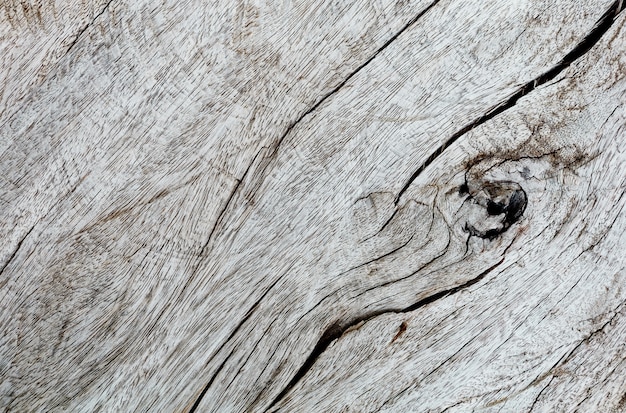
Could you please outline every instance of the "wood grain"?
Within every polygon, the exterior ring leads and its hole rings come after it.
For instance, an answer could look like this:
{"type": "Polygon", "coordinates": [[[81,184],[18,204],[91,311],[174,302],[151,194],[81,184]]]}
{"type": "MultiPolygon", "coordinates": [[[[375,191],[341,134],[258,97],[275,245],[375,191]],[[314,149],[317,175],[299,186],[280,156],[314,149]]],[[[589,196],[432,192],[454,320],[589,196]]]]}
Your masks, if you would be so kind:
{"type": "Polygon", "coordinates": [[[5,5],[0,49],[16,51],[0,67],[4,79],[0,117],[0,233],[5,241],[0,248],[0,406],[7,411],[418,411],[467,410],[538,411],[622,409],[625,390],[622,376],[624,240],[621,210],[626,199],[621,143],[624,132],[624,17],[614,20],[622,2],[558,0],[506,2],[376,1],[366,5],[340,1],[260,3],[235,0],[211,6],[197,1],[125,2],[115,0],[80,6],[58,2],[31,10],[16,2],[5,5]]]}
{"type": "MultiPolygon", "coordinates": [[[[560,75],[556,82],[538,88],[505,113],[472,130],[464,139],[441,155],[406,195],[420,198],[428,185],[449,186],[473,176],[488,182],[508,179],[520,182],[528,196],[528,207],[521,222],[500,240],[468,239],[469,254],[485,254],[506,239],[502,259],[481,281],[413,311],[386,314],[372,319],[339,338],[321,355],[311,370],[275,410],[296,411],[543,411],[623,411],[626,382],[623,376],[626,298],[624,287],[626,259],[620,248],[624,245],[626,173],[621,139],[626,128],[626,74],[623,70],[625,39],[623,15],[590,52],[560,75]]],[[[441,194],[435,203],[455,212],[464,195],[453,205],[441,194]]]]}

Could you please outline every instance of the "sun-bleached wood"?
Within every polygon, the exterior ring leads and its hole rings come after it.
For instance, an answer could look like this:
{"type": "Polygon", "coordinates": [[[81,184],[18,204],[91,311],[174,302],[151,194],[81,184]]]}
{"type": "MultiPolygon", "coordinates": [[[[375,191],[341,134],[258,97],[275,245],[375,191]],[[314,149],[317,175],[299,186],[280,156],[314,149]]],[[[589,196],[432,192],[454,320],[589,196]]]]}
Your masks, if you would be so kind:
{"type": "MultiPolygon", "coordinates": [[[[27,102],[16,99],[0,120],[2,139],[2,260],[2,320],[3,354],[3,402],[14,408],[53,408],[70,402],[101,403],[111,406],[147,405],[158,399],[167,407],[184,405],[203,384],[209,350],[224,338],[212,331],[196,351],[204,356],[190,361],[192,380],[160,373],[165,358],[148,350],[153,345],[168,353],[180,343],[163,344],[163,338],[152,332],[160,313],[177,304],[176,296],[195,273],[199,260],[208,259],[202,250],[226,201],[260,147],[272,144],[286,129],[369,58],[429,3],[423,2],[374,2],[370,6],[330,3],[284,4],[260,7],[239,2],[222,2],[218,8],[199,2],[173,2],[158,4],[147,2],[109,2],[92,23],[83,27],[80,39],[58,39],[60,45],[76,41],[40,86],[30,89],[27,102]],[[169,381],[176,391],[164,385],[138,385],[150,379],[169,381]],[[111,394],[98,387],[100,378],[111,394]],[[20,383],[42,383],[32,388],[20,383]],[[86,390],[91,385],[98,397],[86,390]]],[[[16,46],[12,40],[39,28],[15,19],[7,26],[6,49],[16,46]]],[[[22,67],[31,57],[17,53],[4,62],[2,73],[12,73],[9,67],[22,67]]],[[[183,328],[193,317],[184,322],[165,321],[158,329],[183,328]]],[[[6,97],[15,93],[7,86],[6,97]]]]}
{"type": "Polygon", "coordinates": [[[620,1],[428,2],[279,2],[271,5],[231,1],[209,6],[201,2],[122,2],[94,3],[57,21],[62,5],[40,6],[37,18],[5,7],[2,50],[23,38],[22,50],[0,65],[5,82],[0,120],[1,208],[0,327],[0,406],[10,411],[378,411],[520,411],[619,410],[626,385],[623,379],[624,221],[620,215],[624,202],[625,62],[624,17],[612,22],[620,1]],[[528,201],[516,219],[486,213],[485,204],[497,189],[510,201],[522,192],[528,201]],[[596,40],[598,20],[611,28],[596,40]]]}
{"type": "MultiPolygon", "coordinates": [[[[626,170],[623,141],[626,124],[626,72],[622,71],[626,46],[626,19],[622,16],[600,42],[552,83],[534,90],[509,110],[474,130],[440,156],[407,193],[407,198],[425,199],[430,184],[441,188],[433,203],[455,215],[466,196],[446,193],[446,189],[461,186],[469,164],[469,173],[488,181],[513,180],[521,183],[528,195],[528,207],[520,224],[496,242],[470,238],[468,255],[500,250],[503,259],[478,283],[411,312],[385,315],[370,320],[330,345],[310,371],[278,407],[286,411],[485,411],[490,412],[623,411],[626,407],[625,345],[626,339],[625,238],[626,170]]],[[[455,231],[454,223],[446,230],[455,231]]]]}

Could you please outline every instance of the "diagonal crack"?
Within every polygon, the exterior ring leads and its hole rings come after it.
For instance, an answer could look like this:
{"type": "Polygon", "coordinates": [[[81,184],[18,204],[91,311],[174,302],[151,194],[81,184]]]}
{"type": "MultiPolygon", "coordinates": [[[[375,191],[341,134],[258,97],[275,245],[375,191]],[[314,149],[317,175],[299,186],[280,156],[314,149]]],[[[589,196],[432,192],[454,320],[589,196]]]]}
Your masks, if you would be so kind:
{"type": "Polygon", "coordinates": [[[69,53],[77,43],[78,41],[87,30],[88,28],[92,26],[95,21],[108,10],[109,7],[113,0],[109,0],[105,5],[103,9],[86,25],[81,29],[72,42],[68,48],[65,53],[65,55],[69,54],[69,53]]]}
{"type": "Polygon", "coordinates": [[[501,260],[464,284],[445,290],[433,294],[409,306],[399,309],[385,309],[378,311],[365,314],[354,319],[345,325],[341,325],[336,323],[327,328],[320,338],[312,351],[301,367],[287,385],[272,402],[269,406],[266,411],[269,411],[283,399],[291,390],[308,372],[322,353],[326,351],[330,344],[341,337],[347,332],[374,318],[384,314],[395,313],[395,314],[411,312],[428,305],[440,299],[457,293],[479,282],[504,262],[506,249],[501,260]]]}
{"type": "MultiPolygon", "coordinates": [[[[616,17],[623,9],[622,0],[617,0],[602,16],[588,35],[563,57],[561,61],[550,70],[520,87],[511,97],[493,108],[486,114],[456,132],[433,153],[426,160],[413,174],[398,193],[395,200],[396,205],[403,194],[421,173],[440,155],[463,135],[514,106],[518,100],[540,86],[552,80],[591,49],[611,27],[616,17]]],[[[345,324],[335,323],[326,329],[301,367],[291,380],[272,402],[266,411],[270,410],[279,403],[306,374],[329,345],[348,331],[373,318],[386,313],[404,313],[416,310],[444,297],[454,294],[477,283],[504,262],[504,255],[501,260],[471,280],[459,286],[436,293],[402,309],[389,309],[368,313],[358,317],[345,324]]],[[[318,108],[327,100],[338,92],[357,74],[370,63],[384,50],[440,1],[436,0],[417,15],[378,49],[374,54],[352,72],[337,86],[324,96],[287,128],[283,135],[269,148],[261,148],[235,186],[223,208],[214,227],[203,248],[203,252],[210,243],[216,229],[236,195],[243,186],[242,182],[247,178],[252,166],[257,160],[263,149],[269,149],[269,155],[263,157],[270,160],[275,157],[281,145],[294,128],[304,119],[318,108]]],[[[229,357],[228,356],[192,405],[191,413],[197,409],[202,399],[229,357]]],[[[254,175],[262,178],[270,163],[266,163],[254,175]]],[[[229,338],[227,342],[235,335],[237,328],[229,338]]]]}
{"type": "MultiPolygon", "coordinates": [[[[434,0],[431,4],[421,11],[406,24],[380,47],[370,57],[347,76],[343,81],[314,104],[292,123],[287,128],[280,138],[269,148],[263,147],[258,151],[244,173],[238,181],[227,201],[211,233],[204,246],[203,250],[209,245],[216,228],[222,220],[224,214],[242,187],[241,183],[247,178],[252,166],[264,149],[269,150],[269,154],[264,157],[266,161],[273,159],[276,155],[281,145],[294,128],[300,123],[309,115],[317,109],[326,101],[341,90],[350,80],[367,66],[382,52],[396,40],[403,33],[412,26],[423,16],[435,6],[441,0],[434,0]]],[[[259,171],[255,171],[255,176],[259,179],[263,178],[268,167],[269,163],[266,162],[259,171]]]]}
{"type": "Polygon", "coordinates": [[[288,127],[286,131],[274,146],[270,156],[274,156],[281,144],[289,133],[306,117],[322,105],[327,100],[338,92],[356,75],[367,66],[382,52],[396,40],[401,35],[418,21],[423,16],[433,8],[441,0],[435,0],[415,16],[396,33],[390,38],[371,56],[346,77],[339,85],[325,95],[309,109],[305,112],[293,123],[288,127]]]}
{"type": "Polygon", "coordinates": [[[0,276],[16,256],[26,238],[29,236],[35,227],[36,223],[21,237],[21,238],[18,242],[15,248],[7,260],[2,266],[0,269],[0,276]]]}
{"type": "MultiPolygon", "coordinates": [[[[233,330],[224,343],[222,343],[220,347],[207,362],[208,365],[213,359],[237,333],[241,328],[250,318],[257,309],[260,304],[281,279],[279,278],[269,287],[248,311],[244,317],[233,330]]],[[[206,385],[202,389],[189,411],[189,413],[194,413],[197,409],[201,401],[225,365],[232,355],[234,351],[234,348],[223,361],[213,374],[206,385]]]]}
{"type": "MultiPolygon", "coordinates": [[[[0,276],[16,256],[22,245],[26,239],[32,232],[37,224],[38,223],[43,221],[47,218],[51,211],[55,208],[70,195],[74,193],[78,187],[87,177],[90,173],[84,175],[75,183],[73,187],[69,189],[67,193],[66,193],[56,202],[53,205],[44,215],[36,220],[31,227],[21,238],[17,244],[15,248],[7,260],[0,268],[0,276]]],[[[5,284],[0,283],[0,288],[2,288],[5,284]]]]}
{"type": "Polygon", "coordinates": [[[616,17],[623,9],[623,0],[617,0],[612,5],[602,16],[596,23],[593,29],[568,53],[564,56],[560,62],[551,69],[523,85],[512,95],[506,100],[495,106],[486,113],[457,131],[433,152],[415,171],[403,186],[394,200],[397,205],[401,197],[411,185],[420,175],[428,167],[449,147],[457,141],[463,135],[516,105],[519,99],[530,93],[538,87],[552,80],[585,54],[599,41],[612,25],[616,17]]]}

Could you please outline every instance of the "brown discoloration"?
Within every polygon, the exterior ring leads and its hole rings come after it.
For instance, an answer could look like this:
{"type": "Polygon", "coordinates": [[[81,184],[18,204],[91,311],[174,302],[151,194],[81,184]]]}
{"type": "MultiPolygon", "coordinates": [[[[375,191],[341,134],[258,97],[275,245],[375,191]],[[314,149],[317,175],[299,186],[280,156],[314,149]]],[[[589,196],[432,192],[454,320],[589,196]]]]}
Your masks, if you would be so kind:
{"type": "Polygon", "coordinates": [[[616,407],[617,411],[621,411],[625,409],[626,407],[626,393],[624,393],[618,403],[616,407]]]}
{"type": "Polygon", "coordinates": [[[403,335],[406,331],[408,326],[406,321],[403,321],[400,325],[396,334],[391,341],[390,344],[393,343],[403,335]]]}

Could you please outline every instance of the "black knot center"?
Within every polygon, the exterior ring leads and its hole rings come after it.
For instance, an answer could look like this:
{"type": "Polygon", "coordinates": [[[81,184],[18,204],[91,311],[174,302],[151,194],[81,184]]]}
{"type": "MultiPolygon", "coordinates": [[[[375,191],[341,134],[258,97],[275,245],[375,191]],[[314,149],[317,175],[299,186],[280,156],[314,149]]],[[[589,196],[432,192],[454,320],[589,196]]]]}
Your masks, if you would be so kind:
{"type": "Polygon", "coordinates": [[[478,187],[472,187],[472,185],[464,184],[459,192],[466,192],[470,205],[467,221],[464,228],[470,235],[486,239],[494,239],[520,220],[527,206],[527,195],[520,185],[511,181],[496,181],[483,183],[478,187]]]}

